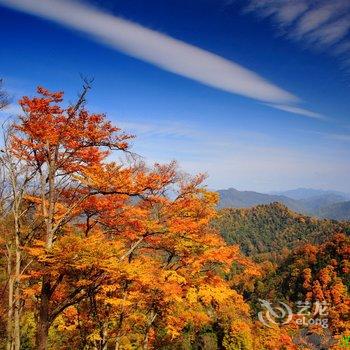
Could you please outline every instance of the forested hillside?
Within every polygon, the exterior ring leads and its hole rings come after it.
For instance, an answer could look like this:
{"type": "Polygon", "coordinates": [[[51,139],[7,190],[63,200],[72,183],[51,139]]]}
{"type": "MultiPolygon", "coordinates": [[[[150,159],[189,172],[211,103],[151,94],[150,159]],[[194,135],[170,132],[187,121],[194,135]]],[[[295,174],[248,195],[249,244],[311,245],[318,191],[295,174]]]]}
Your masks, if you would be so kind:
{"type": "Polygon", "coordinates": [[[324,219],[318,219],[293,212],[285,206],[279,203],[272,203],[274,204],[261,205],[251,208],[236,209],[232,208],[222,209],[219,213],[219,218],[215,220],[214,225],[229,244],[238,244],[244,253],[255,258],[269,256],[273,259],[281,258],[281,254],[286,252],[291,249],[306,243],[321,243],[330,237],[333,233],[338,232],[350,233],[350,223],[324,219]]]}
{"type": "MultiPolygon", "coordinates": [[[[295,213],[280,203],[267,204],[247,209],[222,209],[214,224],[220,231],[227,242],[239,245],[243,252],[255,260],[260,268],[261,275],[251,279],[247,278],[241,279],[239,265],[231,270],[231,278],[235,281],[236,287],[249,302],[253,314],[257,314],[261,308],[261,301],[285,302],[291,309],[298,310],[302,305],[307,316],[318,311],[314,307],[321,301],[325,306],[327,318],[320,322],[324,322],[324,326],[315,332],[310,327],[297,330],[289,330],[297,349],[319,349],[319,345],[325,349],[341,349],[343,345],[338,348],[336,345],[342,334],[348,334],[350,330],[350,299],[349,295],[350,281],[350,223],[331,220],[322,220],[295,213]]],[[[305,327],[305,316],[297,314],[295,319],[302,317],[305,327]]]]}
{"type": "Polygon", "coordinates": [[[350,237],[343,234],[334,234],[322,244],[312,244],[308,243],[295,249],[277,265],[261,264],[263,275],[255,280],[253,285],[243,286],[243,292],[253,309],[259,310],[261,300],[273,300],[286,303],[292,308],[299,311],[297,317],[302,320],[305,328],[301,328],[298,332],[294,332],[294,342],[298,349],[346,349],[346,342],[340,340],[340,346],[336,347],[337,339],[345,339],[340,335],[349,334],[350,328],[350,299],[349,295],[350,279],[350,237]],[[311,326],[305,327],[305,322],[309,322],[310,315],[317,315],[321,301],[324,308],[324,318],[317,319],[324,325],[314,333],[311,326]]]}

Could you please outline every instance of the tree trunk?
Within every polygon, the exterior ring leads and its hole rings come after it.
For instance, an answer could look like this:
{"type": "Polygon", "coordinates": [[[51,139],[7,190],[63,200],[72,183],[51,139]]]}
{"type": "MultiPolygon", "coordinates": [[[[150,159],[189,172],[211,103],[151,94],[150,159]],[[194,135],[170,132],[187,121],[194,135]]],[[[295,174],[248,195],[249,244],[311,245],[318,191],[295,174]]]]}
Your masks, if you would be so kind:
{"type": "Polygon", "coordinates": [[[48,331],[50,326],[49,323],[47,323],[39,321],[37,325],[36,344],[37,342],[36,349],[39,350],[47,350],[48,344],[48,331]]]}
{"type": "Polygon", "coordinates": [[[107,339],[107,331],[105,327],[105,325],[103,325],[102,335],[101,344],[101,350],[107,350],[107,347],[108,343],[106,339],[107,339]]]}
{"type": "Polygon", "coordinates": [[[20,350],[20,301],[20,291],[21,257],[20,216],[22,197],[24,188],[21,188],[18,182],[18,175],[10,154],[8,154],[9,158],[7,159],[8,165],[9,176],[11,183],[11,188],[13,199],[12,207],[14,236],[13,234],[14,254],[14,267],[12,273],[12,289],[13,297],[11,309],[12,315],[12,340],[13,344],[12,346],[14,350],[20,350]]]}
{"type": "Polygon", "coordinates": [[[21,300],[20,295],[20,277],[21,257],[20,246],[19,225],[19,221],[16,214],[15,219],[15,227],[16,231],[15,244],[15,270],[14,293],[14,346],[14,350],[20,350],[20,304],[21,300]]]}
{"type": "Polygon", "coordinates": [[[115,350],[119,350],[120,346],[120,336],[117,336],[115,342],[115,350]]]}
{"type": "Polygon", "coordinates": [[[152,310],[150,314],[150,316],[146,330],[142,348],[143,350],[147,350],[149,347],[149,333],[153,323],[155,320],[157,316],[157,313],[152,310]]]}
{"type": "Polygon", "coordinates": [[[11,250],[12,249],[8,248],[8,258],[7,267],[8,281],[9,279],[8,286],[8,306],[7,333],[7,350],[12,350],[13,348],[13,313],[14,297],[13,292],[14,282],[12,272],[12,255],[11,250]]]}
{"type": "MultiPolygon", "coordinates": [[[[50,326],[50,317],[49,310],[51,294],[51,286],[50,277],[47,275],[42,277],[42,284],[38,314],[36,334],[36,345],[38,350],[47,350],[48,344],[48,334],[50,326]]],[[[52,173],[52,168],[49,161],[48,180],[49,187],[48,196],[48,210],[45,203],[46,199],[46,182],[44,174],[41,174],[41,186],[42,208],[42,212],[46,226],[46,251],[51,251],[53,240],[52,228],[53,212],[53,185],[54,185],[52,173]]]]}
{"type": "Polygon", "coordinates": [[[48,342],[48,334],[50,326],[49,312],[50,292],[50,281],[48,276],[44,276],[43,279],[41,293],[41,298],[39,307],[39,311],[37,323],[36,336],[36,350],[47,350],[48,342]]]}

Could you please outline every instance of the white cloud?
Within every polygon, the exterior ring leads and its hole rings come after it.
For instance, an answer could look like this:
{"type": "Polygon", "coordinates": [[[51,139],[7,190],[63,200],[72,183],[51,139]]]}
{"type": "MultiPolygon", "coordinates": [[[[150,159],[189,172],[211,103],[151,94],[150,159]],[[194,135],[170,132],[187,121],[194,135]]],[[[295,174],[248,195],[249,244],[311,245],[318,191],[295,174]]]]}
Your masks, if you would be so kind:
{"type": "Polygon", "coordinates": [[[295,20],[299,16],[307,10],[309,6],[307,1],[299,0],[292,1],[284,0],[250,0],[246,2],[249,4],[245,7],[244,12],[255,12],[259,16],[264,18],[272,16],[276,19],[279,24],[283,26],[289,24],[295,20]]]}
{"type": "Polygon", "coordinates": [[[337,42],[345,36],[348,32],[350,28],[350,16],[333,22],[311,33],[308,38],[308,41],[316,44],[325,45],[330,45],[337,42]]]}
{"type": "Polygon", "coordinates": [[[305,109],[293,106],[284,105],[276,104],[269,104],[269,106],[273,107],[280,110],[291,113],[305,116],[310,118],[322,120],[326,120],[329,119],[325,116],[321,114],[305,109]]]}
{"type": "Polygon", "coordinates": [[[335,15],[337,6],[334,6],[335,3],[329,3],[317,8],[311,9],[301,17],[300,21],[296,24],[295,34],[300,37],[316,29],[329,20],[335,15]]]}
{"type": "Polygon", "coordinates": [[[280,33],[295,41],[300,41],[315,49],[329,50],[330,54],[337,55],[347,55],[349,58],[349,41],[345,38],[349,36],[350,26],[350,0],[248,0],[248,4],[245,12],[253,12],[260,17],[269,17],[280,26],[280,33]]]}
{"type": "Polygon", "coordinates": [[[95,8],[76,2],[68,0],[0,0],[0,3],[19,10],[49,19],[78,30],[88,33],[100,41],[129,55],[153,64],[168,71],[181,75],[222,90],[260,100],[274,102],[294,102],[298,99],[290,93],[269,82],[253,72],[233,62],[209,52],[118,17],[103,12],[95,8]]]}
{"type": "MultiPolygon", "coordinates": [[[[275,104],[293,104],[299,100],[296,96],[266,80],[255,73],[233,62],[207,51],[134,23],[101,11],[95,8],[82,3],[70,0],[0,0],[0,4],[37,16],[54,21],[62,25],[87,33],[97,40],[124,53],[152,64],[170,72],[189,78],[209,86],[232,93],[275,104]]],[[[281,19],[291,20],[303,11],[302,5],[291,8],[285,8],[281,13],[281,19]]],[[[301,115],[305,115],[304,111],[301,115]]]]}
{"type": "Polygon", "coordinates": [[[303,13],[308,9],[308,5],[301,1],[299,2],[286,3],[282,5],[281,5],[279,9],[276,13],[276,17],[279,22],[284,25],[292,23],[297,17],[303,13]]]}

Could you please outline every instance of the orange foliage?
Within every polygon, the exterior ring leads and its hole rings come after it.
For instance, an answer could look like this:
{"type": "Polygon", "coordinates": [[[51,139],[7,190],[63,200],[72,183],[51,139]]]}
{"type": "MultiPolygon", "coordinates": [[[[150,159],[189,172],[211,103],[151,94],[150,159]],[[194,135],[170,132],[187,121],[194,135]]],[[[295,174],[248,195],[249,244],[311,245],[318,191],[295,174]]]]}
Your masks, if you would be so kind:
{"type": "MultiPolygon", "coordinates": [[[[209,224],[216,215],[217,196],[203,187],[205,176],[199,175],[193,178],[180,173],[174,162],[167,165],[156,164],[151,169],[134,157],[128,157],[130,136],[111,124],[103,114],[90,114],[84,107],[86,88],[74,106],[62,108],[63,92],[51,92],[39,86],[39,98],[24,97],[20,101],[24,114],[14,128],[11,144],[13,154],[33,171],[33,191],[25,196],[35,223],[30,239],[23,248],[27,259],[32,261],[28,269],[24,294],[28,299],[26,307],[34,309],[38,316],[37,331],[37,349],[47,349],[48,328],[54,325],[74,338],[78,328],[88,345],[101,347],[108,342],[109,346],[150,346],[161,338],[171,341],[180,337],[184,328],[189,326],[199,329],[220,319],[230,318],[227,304],[242,316],[247,317],[248,307],[225,279],[225,274],[235,262],[255,273],[253,264],[241,255],[237,246],[227,246],[219,235],[209,224]],[[107,157],[111,151],[119,151],[124,158],[121,162],[108,162],[107,157]]],[[[240,327],[240,323],[232,323],[231,330],[240,327]]]]}

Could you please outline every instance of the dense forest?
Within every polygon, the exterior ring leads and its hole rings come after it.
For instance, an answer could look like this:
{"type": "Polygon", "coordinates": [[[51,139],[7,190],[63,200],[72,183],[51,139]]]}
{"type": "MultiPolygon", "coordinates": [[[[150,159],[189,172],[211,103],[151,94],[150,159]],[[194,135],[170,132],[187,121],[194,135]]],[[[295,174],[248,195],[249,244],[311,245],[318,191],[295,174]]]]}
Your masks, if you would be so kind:
{"type": "Polygon", "coordinates": [[[258,312],[261,300],[277,300],[285,302],[297,308],[300,301],[307,302],[311,305],[318,300],[324,301],[328,306],[328,332],[323,332],[319,339],[308,329],[309,335],[305,334],[300,338],[294,333],[294,340],[299,339],[298,348],[315,348],[315,342],[324,342],[324,348],[329,348],[333,340],[330,334],[348,334],[350,322],[350,301],[349,297],[350,277],[350,239],[349,235],[350,223],[331,220],[321,220],[296,213],[279,203],[275,203],[268,205],[262,205],[248,209],[223,209],[214,221],[214,226],[218,228],[225,239],[230,244],[239,244],[243,252],[254,260],[260,268],[261,275],[253,278],[249,283],[246,279],[240,281],[240,268],[231,269],[231,276],[236,283],[236,288],[242,293],[252,309],[258,312]]]}
{"type": "MultiPolygon", "coordinates": [[[[184,350],[247,350],[342,349],[350,331],[349,269],[350,263],[349,224],[311,218],[294,213],[279,204],[246,209],[217,211],[218,195],[206,189],[204,175],[190,176],[181,172],[175,163],[148,167],[130,146],[134,136],[125,133],[110,122],[104,114],[90,113],[85,100],[91,86],[86,81],[76,102],[65,105],[64,94],[39,87],[35,97],[24,97],[19,101],[22,111],[20,116],[4,124],[1,157],[1,261],[0,347],[9,350],[29,349],[111,350],[143,349],[184,350]],[[306,327],[295,322],[267,325],[257,318],[259,299],[286,301],[293,307],[300,301],[312,303],[328,303],[327,328],[318,323],[306,327]]],[[[2,92],[0,108],[6,104],[6,94],[2,92]]],[[[295,311],[289,317],[297,318],[295,311]]]]}
{"type": "Polygon", "coordinates": [[[218,218],[214,221],[214,225],[220,232],[228,244],[238,244],[246,255],[251,256],[256,260],[260,257],[262,259],[276,260],[280,259],[293,248],[309,243],[321,243],[328,239],[336,232],[342,232],[350,235],[350,222],[338,222],[334,220],[322,219],[311,217],[297,213],[289,209],[284,205],[276,202],[271,204],[261,205],[251,208],[242,208],[236,209],[232,208],[222,209],[219,213],[218,218]]]}

